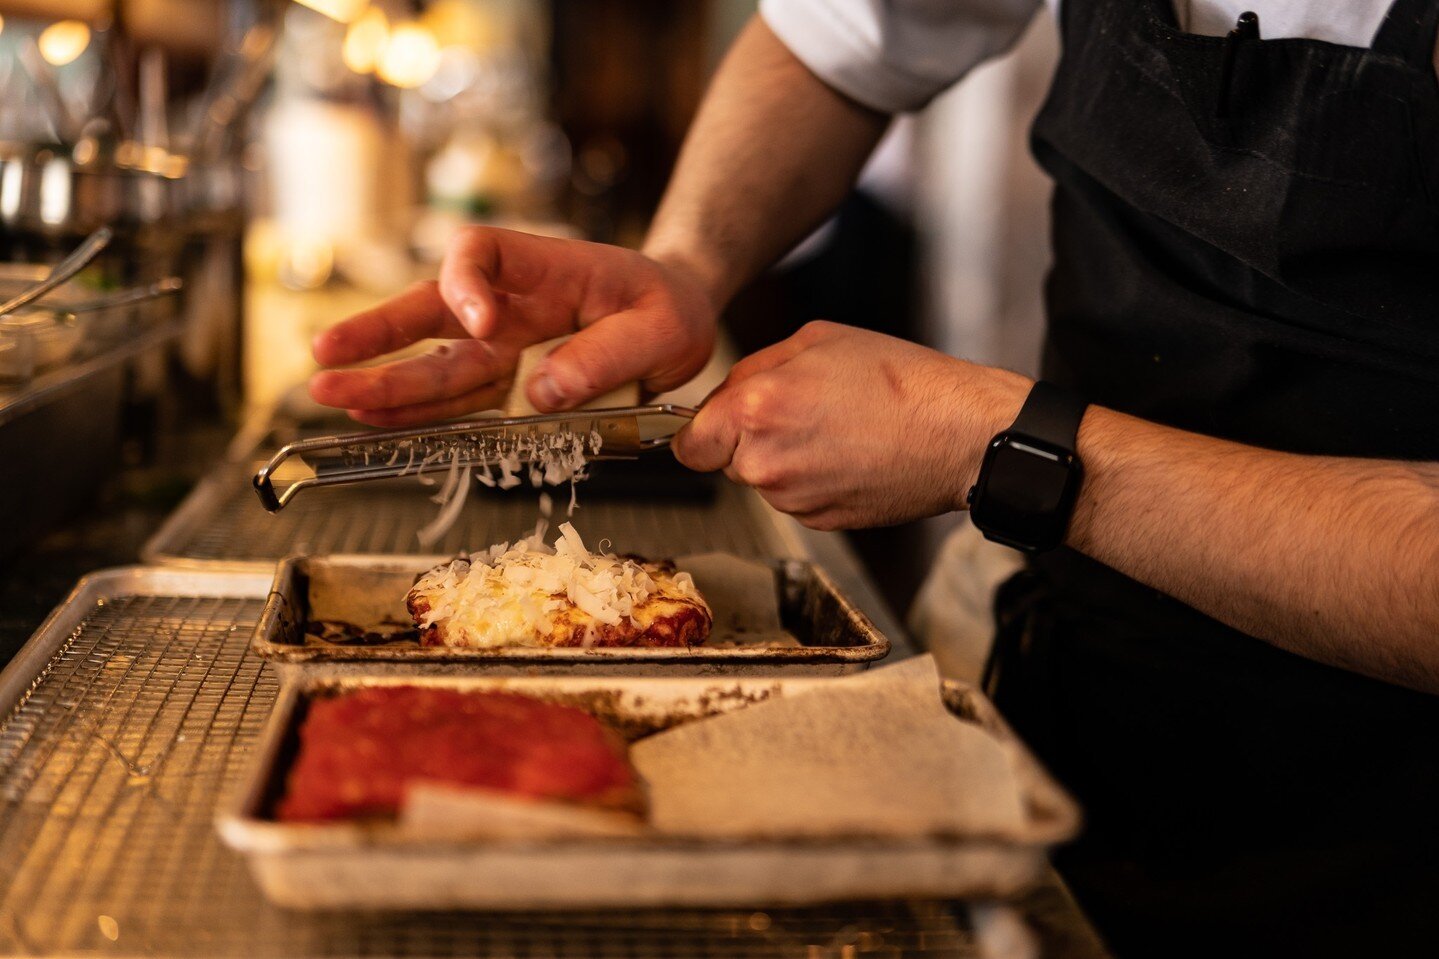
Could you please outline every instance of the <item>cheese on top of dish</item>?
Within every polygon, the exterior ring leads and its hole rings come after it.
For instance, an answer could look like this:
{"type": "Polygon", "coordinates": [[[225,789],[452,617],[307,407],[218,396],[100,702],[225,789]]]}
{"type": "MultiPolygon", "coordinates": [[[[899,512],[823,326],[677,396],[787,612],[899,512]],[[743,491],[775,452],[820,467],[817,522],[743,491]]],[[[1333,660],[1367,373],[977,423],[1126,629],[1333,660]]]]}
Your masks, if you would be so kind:
{"type": "Polygon", "coordinates": [[[571,523],[562,523],[553,547],[543,542],[543,524],[531,535],[515,542],[497,544],[484,553],[438,566],[418,579],[411,594],[426,596],[426,608],[416,611],[416,621],[422,630],[442,623],[447,632],[465,635],[470,645],[497,646],[512,644],[517,636],[549,634],[558,615],[572,605],[600,627],[638,625],[635,614],[653,597],[677,598],[703,604],[688,572],[653,572],[637,561],[602,552],[590,552],[571,523]]]}

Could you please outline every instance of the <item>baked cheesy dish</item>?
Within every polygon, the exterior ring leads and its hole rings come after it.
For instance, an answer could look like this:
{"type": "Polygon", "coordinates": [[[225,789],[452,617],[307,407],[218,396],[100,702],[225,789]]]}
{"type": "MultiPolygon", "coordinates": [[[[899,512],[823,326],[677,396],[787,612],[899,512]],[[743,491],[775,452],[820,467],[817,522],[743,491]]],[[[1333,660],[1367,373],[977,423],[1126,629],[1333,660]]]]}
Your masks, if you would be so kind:
{"type": "Polygon", "coordinates": [[[595,808],[637,813],[643,808],[638,778],[627,757],[625,742],[616,732],[584,710],[513,693],[404,686],[366,688],[312,701],[299,731],[300,747],[275,814],[283,821],[317,821],[395,816],[401,808],[408,786],[417,782],[494,790],[519,798],[567,802],[595,808]]]}
{"type": "Polygon", "coordinates": [[[705,642],[713,623],[712,612],[688,574],[676,570],[672,563],[657,563],[606,553],[591,553],[571,524],[563,523],[554,546],[545,544],[539,533],[513,544],[500,544],[481,555],[444,564],[419,577],[405,601],[419,629],[421,645],[461,647],[537,646],[542,647],[685,647],[705,642]]]}

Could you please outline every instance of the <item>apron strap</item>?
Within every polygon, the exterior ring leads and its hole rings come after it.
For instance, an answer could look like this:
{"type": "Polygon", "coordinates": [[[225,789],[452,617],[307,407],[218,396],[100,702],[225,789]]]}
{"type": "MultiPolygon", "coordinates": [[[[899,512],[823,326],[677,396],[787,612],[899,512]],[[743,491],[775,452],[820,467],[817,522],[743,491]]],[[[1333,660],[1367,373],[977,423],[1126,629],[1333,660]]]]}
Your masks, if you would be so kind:
{"type": "Polygon", "coordinates": [[[1436,39],[1439,35],[1439,3],[1434,0],[1395,0],[1378,29],[1372,43],[1372,48],[1375,53],[1394,56],[1429,70],[1434,69],[1436,39]]]}

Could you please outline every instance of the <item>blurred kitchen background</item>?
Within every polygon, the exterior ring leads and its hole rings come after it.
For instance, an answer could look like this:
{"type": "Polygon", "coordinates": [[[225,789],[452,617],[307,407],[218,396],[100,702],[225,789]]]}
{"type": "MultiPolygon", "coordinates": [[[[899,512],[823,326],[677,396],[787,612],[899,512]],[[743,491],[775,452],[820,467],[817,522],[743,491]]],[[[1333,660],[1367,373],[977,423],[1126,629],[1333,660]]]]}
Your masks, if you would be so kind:
{"type": "MultiPolygon", "coordinates": [[[[639,243],[706,81],[732,37],[754,10],[753,0],[315,0],[287,3],[270,0],[29,0],[0,6],[0,296],[16,292],[104,226],[114,234],[105,249],[58,292],[0,324],[0,560],[55,533],[67,515],[120,496],[172,507],[193,479],[173,463],[197,448],[194,436],[224,437],[281,409],[316,418],[300,387],[312,367],[308,345],[316,331],[434,271],[449,236],[467,222],[482,222],[630,245],[639,243]]],[[[817,316],[899,334],[966,357],[1032,372],[1037,353],[1049,188],[1026,152],[1027,127],[1048,82],[1056,47],[1052,22],[1041,15],[1018,48],[918,114],[899,119],[842,211],[736,302],[727,319],[734,345],[744,353],[773,343],[817,316]]],[[[852,534],[854,544],[896,610],[904,611],[950,519],[852,534]]]]}

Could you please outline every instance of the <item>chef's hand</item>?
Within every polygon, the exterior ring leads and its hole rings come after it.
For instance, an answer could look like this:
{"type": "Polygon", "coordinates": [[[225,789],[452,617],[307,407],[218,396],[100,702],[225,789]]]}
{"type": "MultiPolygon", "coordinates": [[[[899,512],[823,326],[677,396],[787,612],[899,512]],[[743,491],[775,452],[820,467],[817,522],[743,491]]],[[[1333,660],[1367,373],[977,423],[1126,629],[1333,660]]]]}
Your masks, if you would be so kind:
{"type": "Polygon", "coordinates": [[[398,427],[458,416],[499,405],[507,394],[519,352],[528,345],[572,332],[577,334],[542,363],[526,389],[532,403],[542,411],[568,409],[625,383],[638,381],[652,393],[684,384],[706,364],[713,347],[716,310],[696,278],[679,264],[667,264],[619,247],[476,226],[460,232],[447,251],[438,281],[418,284],[381,305],[347,319],[317,336],[312,349],[321,367],[345,366],[379,357],[426,338],[446,340],[423,355],[366,368],[320,371],[310,381],[310,394],[319,403],[348,410],[353,419],[375,426],[398,427]]]}
{"type": "Polygon", "coordinates": [[[1027,377],[965,362],[902,340],[827,322],[813,322],[787,340],[741,360],[672,443],[679,461],[696,470],[722,470],[733,480],[755,487],[772,506],[819,530],[891,524],[963,508],[989,439],[1013,423],[1031,384],[1027,377]]]}

